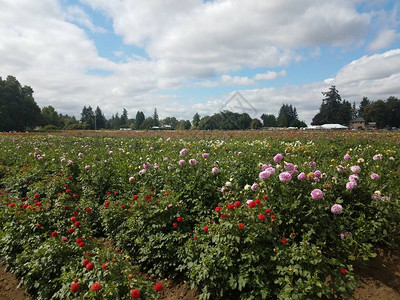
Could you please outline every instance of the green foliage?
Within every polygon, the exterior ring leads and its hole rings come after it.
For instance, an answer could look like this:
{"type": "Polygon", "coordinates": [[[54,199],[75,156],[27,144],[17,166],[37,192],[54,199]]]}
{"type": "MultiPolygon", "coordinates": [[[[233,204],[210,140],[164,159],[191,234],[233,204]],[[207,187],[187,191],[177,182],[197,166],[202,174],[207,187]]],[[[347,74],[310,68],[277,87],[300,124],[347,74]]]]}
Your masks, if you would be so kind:
{"type": "Polygon", "coordinates": [[[333,124],[337,124],[348,125],[352,117],[352,108],[350,102],[344,100],[342,101],[341,97],[337,91],[335,86],[331,86],[328,92],[322,92],[323,96],[325,97],[322,102],[319,113],[315,115],[312,121],[312,125],[333,124]]]}
{"type": "Polygon", "coordinates": [[[63,135],[4,135],[0,137],[0,184],[8,193],[0,196],[0,258],[14,272],[23,278],[23,282],[35,299],[129,299],[131,290],[140,289],[142,298],[157,299],[153,283],[139,271],[153,276],[184,279],[197,286],[201,299],[350,299],[355,285],[353,266],[356,262],[370,260],[375,246],[395,246],[400,226],[398,151],[398,136],[392,132],[368,132],[361,137],[351,132],[315,132],[289,131],[271,132],[247,131],[198,133],[182,132],[147,132],[135,137],[71,137],[63,135]],[[84,258],[95,264],[91,270],[82,265],[84,258]],[[80,283],[80,291],[70,291],[73,283],[80,283]],[[97,291],[89,290],[96,281],[102,287],[97,291]],[[321,190],[322,197],[312,197],[312,191],[321,190]],[[333,209],[334,204],[342,206],[338,212],[333,209]]]}
{"type": "Polygon", "coordinates": [[[29,86],[22,86],[16,78],[12,76],[7,76],[7,80],[3,80],[0,76],[0,131],[23,131],[29,129],[33,129],[41,123],[41,118],[40,109],[35,101],[33,97],[33,89],[29,86]]]}

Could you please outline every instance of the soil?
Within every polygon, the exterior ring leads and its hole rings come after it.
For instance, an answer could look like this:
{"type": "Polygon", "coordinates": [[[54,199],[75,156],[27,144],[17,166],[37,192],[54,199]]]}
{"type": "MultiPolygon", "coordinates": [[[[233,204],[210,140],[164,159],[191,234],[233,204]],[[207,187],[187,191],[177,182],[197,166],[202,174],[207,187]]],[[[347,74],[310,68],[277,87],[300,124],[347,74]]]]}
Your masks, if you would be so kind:
{"type": "Polygon", "coordinates": [[[10,273],[5,271],[5,269],[4,265],[0,264],[0,300],[30,300],[31,298],[27,296],[24,289],[22,288],[17,288],[19,281],[14,275],[10,273]]]}
{"type": "Polygon", "coordinates": [[[400,245],[396,250],[378,249],[377,252],[378,256],[369,262],[368,266],[364,268],[358,267],[354,269],[358,277],[361,285],[355,289],[355,293],[354,300],[366,300],[381,299],[400,300],[400,245]]]}

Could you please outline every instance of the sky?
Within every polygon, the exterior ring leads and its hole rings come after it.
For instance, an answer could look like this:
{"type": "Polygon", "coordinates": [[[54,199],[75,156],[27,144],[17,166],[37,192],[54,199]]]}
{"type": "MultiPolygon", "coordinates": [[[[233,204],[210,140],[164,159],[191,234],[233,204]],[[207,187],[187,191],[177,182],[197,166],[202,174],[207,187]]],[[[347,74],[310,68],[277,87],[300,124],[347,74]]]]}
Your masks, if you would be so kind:
{"type": "Polygon", "coordinates": [[[300,119],[308,124],[319,110],[324,93],[334,84],[343,99],[359,104],[364,96],[372,100],[385,100],[390,96],[400,97],[400,3],[396,0],[281,0],[277,1],[257,0],[36,0],[0,0],[0,77],[15,76],[22,85],[33,87],[35,100],[40,107],[52,105],[59,113],[80,116],[83,106],[100,107],[107,118],[126,109],[130,118],[134,118],[138,109],[151,117],[156,107],[160,119],[170,116],[191,120],[196,111],[201,116],[210,115],[226,109],[259,118],[263,114],[277,115],[282,104],[290,104],[296,107],[300,119]]]}

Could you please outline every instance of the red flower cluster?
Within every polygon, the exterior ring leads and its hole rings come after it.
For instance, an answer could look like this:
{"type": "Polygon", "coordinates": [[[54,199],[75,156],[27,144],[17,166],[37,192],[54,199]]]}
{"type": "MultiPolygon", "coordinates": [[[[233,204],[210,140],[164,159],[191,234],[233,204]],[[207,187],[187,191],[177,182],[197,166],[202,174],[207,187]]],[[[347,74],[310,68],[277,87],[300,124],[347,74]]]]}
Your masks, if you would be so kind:
{"type": "Polygon", "coordinates": [[[259,214],[258,217],[258,218],[260,221],[264,221],[266,218],[267,217],[263,214],[259,214]]]}
{"type": "Polygon", "coordinates": [[[94,267],[94,264],[91,262],[90,262],[86,264],[86,267],[87,271],[91,271],[94,267]]]}
{"type": "Polygon", "coordinates": [[[138,289],[133,289],[131,292],[131,296],[133,299],[137,299],[140,298],[140,290],[138,289]]]}
{"type": "Polygon", "coordinates": [[[91,289],[93,291],[97,291],[101,289],[102,287],[100,283],[96,282],[92,284],[91,289]]]}
{"type": "Polygon", "coordinates": [[[78,292],[80,288],[80,284],[78,283],[73,283],[72,285],[71,283],[70,290],[74,293],[78,292]]]}
{"type": "Polygon", "coordinates": [[[162,284],[158,283],[154,286],[155,291],[160,292],[163,288],[162,284]]]}
{"type": "Polygon", "coordinates": [[[243,223],[239,223],[238,226],[239,229],[242,230],[245,228],[245,224],[243,223]]]}

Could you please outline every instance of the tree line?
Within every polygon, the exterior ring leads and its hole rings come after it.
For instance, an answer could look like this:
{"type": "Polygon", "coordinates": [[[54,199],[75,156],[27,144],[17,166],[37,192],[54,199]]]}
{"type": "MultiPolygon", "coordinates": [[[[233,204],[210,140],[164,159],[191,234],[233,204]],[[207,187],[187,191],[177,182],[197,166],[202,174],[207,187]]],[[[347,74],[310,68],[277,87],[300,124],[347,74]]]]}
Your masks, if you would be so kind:
{"type": "MultiPolygon", "coordinates": [[[[53,106],[39,107],[33,97],[33,89],[29,86],[22,86],[14,76],[8,76],[4,81],[0,76],[0,131],[21,131],[39,128],[45,130],[68,129],[86,129],[90,130],[107,129],[119,129],[123,128],[136,130],[165,129],[187,130],[191,129],[206,130],[234,130],[257,129],[264,127],[307,127],[305,123],[299,120],[296,107],[283,103],[276,117],[274,114],[262,114],[260,118],[251,118],[247,112],[239,113],[227,110],[202,117],[196,112],[192,120],[179,120],[175,117],[167,117],[160,120],[156,108],[153,115],[146,117],[143,111],[138,111],[133,119],[129,117],[128,112],[124,107],[121,114],[117,113],[107,119],[98,105],[95,110],[90,106],[84,106],[79,119],[58,113],[53,106]]],[[[378,128],[391,127],[400,127],[400,101],[394,97],[390,97],[385,101],[381,100],[371,101],[364,96],[358,108],[341,98],[334,85],[326,92],[322,92],[324,97],[319,111],[312,121],[313,126],[328,123],[337,123],[348,126],[350,119],[360,116],[370,122],[376,122],[378,128]]]]}
{"type": "Polygon", "coordinates": [[[314,117],[311,124],[313,125],[332,124],[337,124],[348,125],[351,120],[357,117],[361,117],[367,122],[375,122],[377,128],[400,128],[400,100],[392,95],[384,101],[384,100],[371,101],[366,97],[364,97],[357,108],[354,102],[352,106],[350,102],[341,99],[341,97],[335,86],[331,86],[328,92],[322,92],[324,97],[318,113],[314,117]]]}

